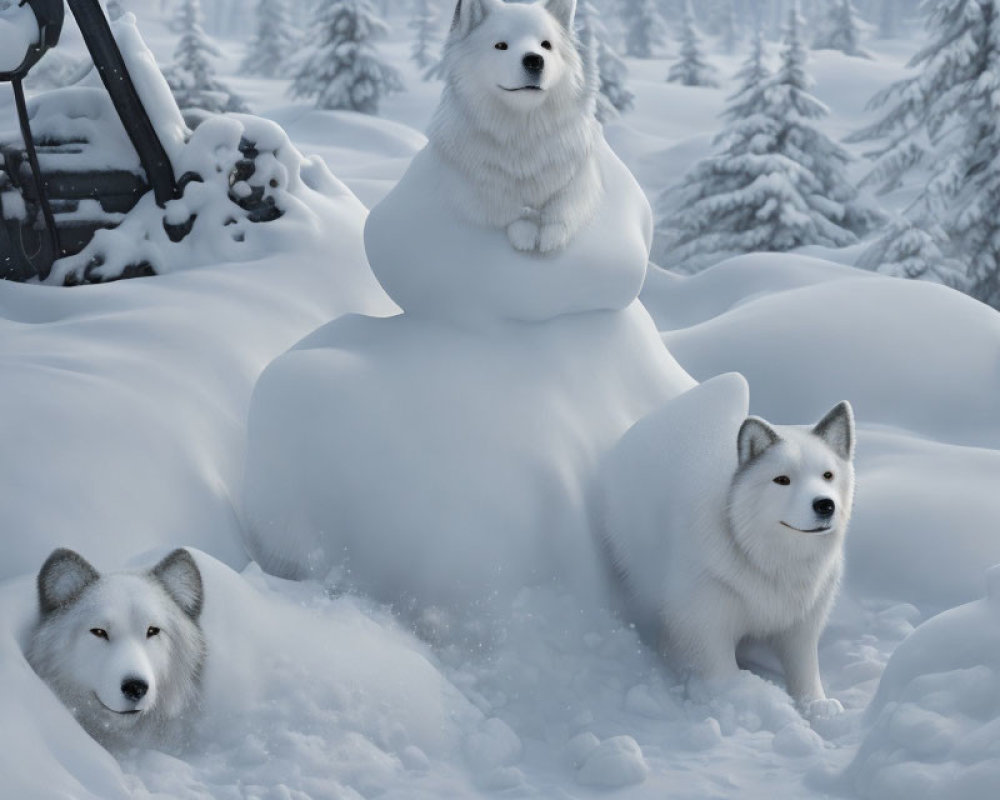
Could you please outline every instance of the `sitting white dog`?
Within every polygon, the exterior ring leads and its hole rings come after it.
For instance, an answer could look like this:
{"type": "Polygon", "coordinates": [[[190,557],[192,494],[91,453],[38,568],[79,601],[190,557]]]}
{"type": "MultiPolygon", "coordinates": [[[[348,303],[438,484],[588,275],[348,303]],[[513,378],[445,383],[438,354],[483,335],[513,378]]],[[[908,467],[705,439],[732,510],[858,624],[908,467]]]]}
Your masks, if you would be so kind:
{"type": "Polygon", "coordinates": [[[602,187],[595,148],[602,134],[594,113],[596,92],[586,78],[573,30],[576,0],[547,0],[533,4],[507,3],[502,0],[459,0],[443,59],[444,89],[428,133],[430,145],[465,178],[463,184],[448,188],[461,194],[453,200],[471,222],[504,229],[517,250],[546,252],[563,248],[596,211],[602,187]]]}
{"type": "Polygon", "coordinates": [[[811,429],[773,426],[758,417],[745,417],[745,383],[740,376],[726,375],[696,387],[637,424],[625,435],[603,465],[601,523],[605,544],[636,619],[673,665],[712,681],[737,675],[736,649],[742,640],[758,640],[772,645],[783,665],[788,691],[807,716],[826,716],[843,711],[838,701],[827,699],[820,679],[817,645],[842,577],[844,540],[852,508],[854,485],[854,421],[849,403],[840,403],[811,429]]]}

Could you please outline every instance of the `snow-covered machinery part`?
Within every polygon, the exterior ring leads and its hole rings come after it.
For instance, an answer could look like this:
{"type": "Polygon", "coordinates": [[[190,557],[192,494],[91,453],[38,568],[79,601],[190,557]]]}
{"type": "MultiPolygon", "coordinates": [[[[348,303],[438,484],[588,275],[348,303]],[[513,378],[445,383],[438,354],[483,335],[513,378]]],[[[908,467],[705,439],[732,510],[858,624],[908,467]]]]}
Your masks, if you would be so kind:
{"type": "MultiPolygon", "coordinates": [[[[9,10],[21,10],[19,22],[24,26],[26,13],[33,13],[40,33],[16,68],[0,74],[0,80],[12,82],[20,127],[20,142],[0,142],[0,279],[20,280],[47,279],[56,260],[81,253],[100,229],[116,227],[149,191],[160,208],[181,197],[186,186],[204,177],[190,172],[178,177],[138,92],[98,0],[65,0],[79,26],[97,72],[138,158],[140,169],[106,163],[94,166],[87,153],[100,143],[81,135],[54,135],[44,129],[32,136],[22,83],[30,68],[58,41],[64,17],[63,0],[0,0],[0,12],[5,1],[9,10]]],[[[272,196],[248,179],[255,174],[258,151],[254,143],[244,138],[239,147],[241,156],[229,176],[230,200],[244,210],[249,220],[265,222],[282,216],[272,196]]],[[[140,259],[108,278],[100,268],[102,259],[99,253],[90,267],[66,277],[66,285],[156,274],[154,268],[140,259]]],[[[171,241],[180,241],[193,229],[193,218],[172,224],[164,218],[163,226],[171,241]]],[[[32,120],[47,116],[39,111],[47,104],[65,103],[66,97],[54,94],[38,96],[32,120]]]]}
{"type": "Polygon", "coordinates": [[[47,273],[60,250],[58,236],[52,211],[44,189],[36,151],[29,124],[22,81],[32,66],[58,41],[64,20],[63,0],[20,0],[18,7],[19,17],[1,23],[6,30],[0,30],[6,59],[0,68],[0,82],[11,82],[23,140],[23,154],[44,226],[41,231],[35,226],[26,227],[23,223],[25,212],[24,197],[16,198],[12,191],[21,183],[21,158],[14,164],[9,163],[5,153],[0,175],[0,278],[22,280],[47,273]],[[19,35],[28,41],[22,58],[16,63],[17,55],[13,50],[19,35]],[[32,21],[28,16],[29,11],[33,14],[38,36],[32,37],[30,31],[32,21]]]}

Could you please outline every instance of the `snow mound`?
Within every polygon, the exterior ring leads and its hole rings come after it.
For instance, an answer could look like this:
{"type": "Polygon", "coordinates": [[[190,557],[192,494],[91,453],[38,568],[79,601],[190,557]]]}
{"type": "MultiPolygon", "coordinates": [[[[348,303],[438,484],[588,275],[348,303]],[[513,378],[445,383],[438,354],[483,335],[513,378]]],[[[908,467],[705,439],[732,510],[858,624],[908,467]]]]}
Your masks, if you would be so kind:
{"type": "Polygon", "coordinates": [[[604,193],[602,202],[591,222],[582,228],[564,250],[544,255],[515,251],[504,230],[477,226],[467,221],[453,201],[460,193],[461,175],[429,146],[417,155],[395,188],[373,209],[366,224],[365,246],[374,273],[393,300],[409,314],[474,324],[499,320],[544,320],[563,314],[595,310],[622,310],[637,297],[645,275],[651,237],[651,213],[648,202],[632,175],[602,139],[597,148],[604,193]]]}
{"type": "MultiPolygon", "coordinates": [[[[1000,373],[995,366],[1000,347],[1000,318],[995,311],[965,295],[936,284],[879,277],[864,272],[825,265],[809,285],[795,285],[814,273],[814,258],[773,254],[722,266],[718,277],[713,269],[678,282],[677,291],[711,298],[711,287],[728,277],[727,309],[716,308],[709,320],[667,333],[664,338],[673,353],[695,377],[702,379],[728,371],[740,371],[754,388],[754,412],[770,419],[805,420],[818,418],[834,398],[848,398],[863,422],[901,428],[946,442],[979,446],[1000,446],[1000,417],[996,412],[996,399],[1000,394],[1000,373]],[[778,276],[772,268],[769,281],[756,274],[754,267],[766,259],[800,274],[800,279],[776,291],[766,286],[778,276]]],[[[655,316],[670,317],[652,302],[655,316]]]]}
{"type": "Polygon", "coordinates": [[[630,736],[623,735],[607,739],[595,747],[587,756],[577,772],[577,779],[581,784],[608,788],[622,787],[643,782],[649,773],[649,768],[635,739],[630,736]]]}
{"type": "Polygon", "coordinates": [[[268,367],[255,389],[249,423],[244,499],[250,552],[267,570],[281,575],[330,579],[402,607],[440,605],[470,613],[493,599],[507,600],[523,586],[587,575],[592,586],[594,568],[586,495],[598,457],[636,420],[692,383],[663,347],[645,310],[637,302],[624,311],[566,315],[541,324],[501,323],[486,336],[404,314],[386,319],[353,316],[326,325],[268,367]]]}
{"type": "Polygon", "coordinates": [[[846,775],[861,797],[883,800],[920,800],[947,797],[957,800],[981,800],[994,795],[1000,783],[1000,617],[1000,564],[989,570],[987,598],[949,610],[924,623],[896,649],[885,670],[868,712],[872,725],[846,775]]]}
{"type": "MultiPolygon", "coordinates": [[[[65,716],[60,726],[51,726],[66,743],[39,741],[32,704],[18,703],[6,719],[12,726],[27,723],[18,738],[33,747],[36,769],[40,753],[48,752],[45,773],[64,777],[67,787],[75,780],[93,794],[107,798],[122,797],[140,788],[182,800],[225,795],[243,786],[257,786],[257,791],[307,797],[319,786],[323,796],[369,796],[394,790],[441,797],[464,788],[468,781],[458,770],[429,769],[442,761],[459,762],[464,738],[484,724],[481,713],[441,676],[425,647],[386,616],[364,608],[350,597],[331,598],[316,584],[290,584],[265,576],[253,565],[241,576],[206,554],[194,551],[206,586],[202,624],[208,645],[201,716],[191,721],[190,739],[176,752],[142,750],[121,755],[121,767],[84,734],[65,709],[52,709],[46,688],[20,657],[16,642],[23,646],[34,617],[34,585],[22,579],[4,588],[18,614],[0,647],[8,675],[47,716],[65,716]]],[[[17,778],[20,771],[4,763],[4,775],[17,778]]]]}

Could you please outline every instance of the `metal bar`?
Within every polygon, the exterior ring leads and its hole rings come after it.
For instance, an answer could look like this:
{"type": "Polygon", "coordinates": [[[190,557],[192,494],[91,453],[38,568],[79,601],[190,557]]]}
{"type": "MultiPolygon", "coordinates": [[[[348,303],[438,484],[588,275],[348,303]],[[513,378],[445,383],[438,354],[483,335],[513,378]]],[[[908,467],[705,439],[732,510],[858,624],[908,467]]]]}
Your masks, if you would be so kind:
{"type": "Polygon", "coordinates": [[[125,63],[98,0],[67,0],[70,9],[76,19],[94,63],[144,169],[158,205],[162,207],[166,202],[180,196],[173,168],[130,77],[125,63]]]}
{"type": "Polygon", "coordinates": [[[45,190],[28,117],[22,82],[20,77],[14,77],[11,82],[22,136],[39,203],[41,208],[51,250],[51,254],[44,253],[44,245],[40,245],[38,253],[29,257],[39,276],[43,280],[48,277],[53,263],[61,254],[58,234],[52,210],[45,190]]]}

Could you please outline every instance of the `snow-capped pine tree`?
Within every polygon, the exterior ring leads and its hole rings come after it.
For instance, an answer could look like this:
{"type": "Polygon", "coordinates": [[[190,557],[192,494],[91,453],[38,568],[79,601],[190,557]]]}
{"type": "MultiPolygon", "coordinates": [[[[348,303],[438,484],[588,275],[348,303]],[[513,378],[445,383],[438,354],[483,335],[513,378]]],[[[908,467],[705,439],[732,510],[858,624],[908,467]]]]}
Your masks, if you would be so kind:
{"type": "Polygon", "coordinates": [[[680,57],[671,67],[666,80],[688,86],[704,86],[709,87],[718,86],[717,70],[706,61],[700,36],[696,27],[690,0],[685,0],[680,30],[678,37],[680,44],[680,57]]]}
{"type": "Polygon", "coordinates": [[[728,99],[726,108],[723,113],[725,119],[732,122],[753,115],[766,105],[766,100],[760,97],[772,75],[767,63],[767,54],[762,28],[758,25],[753,35],[750,54],[733,77],[740,81],[738,90],[728,99]]]}
{"type": "Polygon", "coordinates": [[[248,110],[242,98],[227,87],[216,78],[212,60],[220,55],[218,49],[211,43],[200,24],[200,0],[183,0],[174,19],[175,26],[180,33],[180,39],[174,53],[174,62],[164,73],[178,106],[182,111],[197,110],[213,113],[248,110]]]}
{"type": "Polygon", "coordinates": [[[596,114],[598,121],[604,123],[631,109],[635,97],[625,86],[628,70],[624,62],[609,45],[607,32],[590,0],[581,0],[577,8],[575,23],[585,67],[592,80],[596,82],[598,92],[596,114]]]}
{"type": "Polygon", "coordinates": [[[957,147],[949,148],[947,157],[938,161],[939,166],[927,189],[934,196],[930,204],[939,213],[944,212],[942,224],[950,240],[949,254],[963,261],[966,267],[963,290],[1000,311],[1000,8],[997,0],[979,0],[977,9],[962,9],[974,0],[942,0],[934,11],[944,23],[957,21],[958,13],[977,22],[970,32],[974,46],[965,51],[975,65],[967,79],[953,92],[940,97],[935,104],[931,132],[940,141],[951,140],[947,127],[961,121],[955,129],[957,147]]]}
{"type": "Polygon", "coordinates": [[[255,35],[240,66],[241,71],[247,74],[272,78],[287,75],[287,61],[296,52],[299,35],[290,22],[286,0],[258,0],[256,7],[256,30],[255,35]]]}
{"type": "Polygon", "coordinates": [[[666,26],[657,8],[656,0],[622,0],[620,16],[625,29],[625,55],[640,58],[652,58],[654,49],[664,46],[666,38],[666,26]]]}
{"type": "Polygon", "coordinates": [[[851,0],[830,0],[827,12],[822,19],[812,45],[813,49],[820,49],[838,50],[849,56],[871,58],[871,55],[860,47],[861,29],[858,19],[858,13],[851,0]]]}
{"type": "Polygon", "coordinates": [[[403,90],[403,83],[398,71],[379,58],[373,42],[388,33],[388,27],[368,0],[333,0],[318,4],[311,25],[312,43],[291,86],[291,94],[295,97],[316,97],[316,107],[324,109],[343,109],[375,114],[382,98],[390,92],[403,90]]]}
{"type": "Polygon", "coordinates": [[[421,69],[425,70],[433,65],[437,60],[430,52],[433,45],[438,41],[437,20],[436,11],[429,0],[414,0],[413,15],[407,26],[414,31],[415,38],[411,50],[411,58],[421,69]]]}
{"type": "Polygon", "coordinates": [[[882,146],[871,154],[876,164],[865,180],[887,191],[900,187],[906,177],[919,169],[922,191],[906,212],[913,225],[926,227],[929,221],[939,222],[947,237],[941,246],[945,256],[963,263],[967,274],[958,287],[1000,309],[1000,54],[1000,11],[995,0],[941,0],[928,8],[926,28],[932,39],[911,60],[910,65],[922,71],[879,92],[868,105],[889,108],[880,120],[851,136],[855,140],[882,140],[882,146]],[[930,179],[925,182],[921,171],[930,170],[930,179]]]}
{"type": "Polygon", "coordinates": [[[848,153],[810,124],[828,111],[808,90],[810,82],[805,70],[806,54],[800,38],[797,7],[792,5],[778,73],[768,79],[761,36],[756,37],[753,52],[739,73],[745,83],[728,101],[726,127],[716,139],[717,152],[697,163],[679,185],[665,192],[658,229],[657,257],[662,264],[688,270],[697,269],[732,254],[760,251],[783,251],[809,244],[837,247],[852,244],[873,219],[871,213],[856,202],[856,192],[844,176],[848,153]]]}

